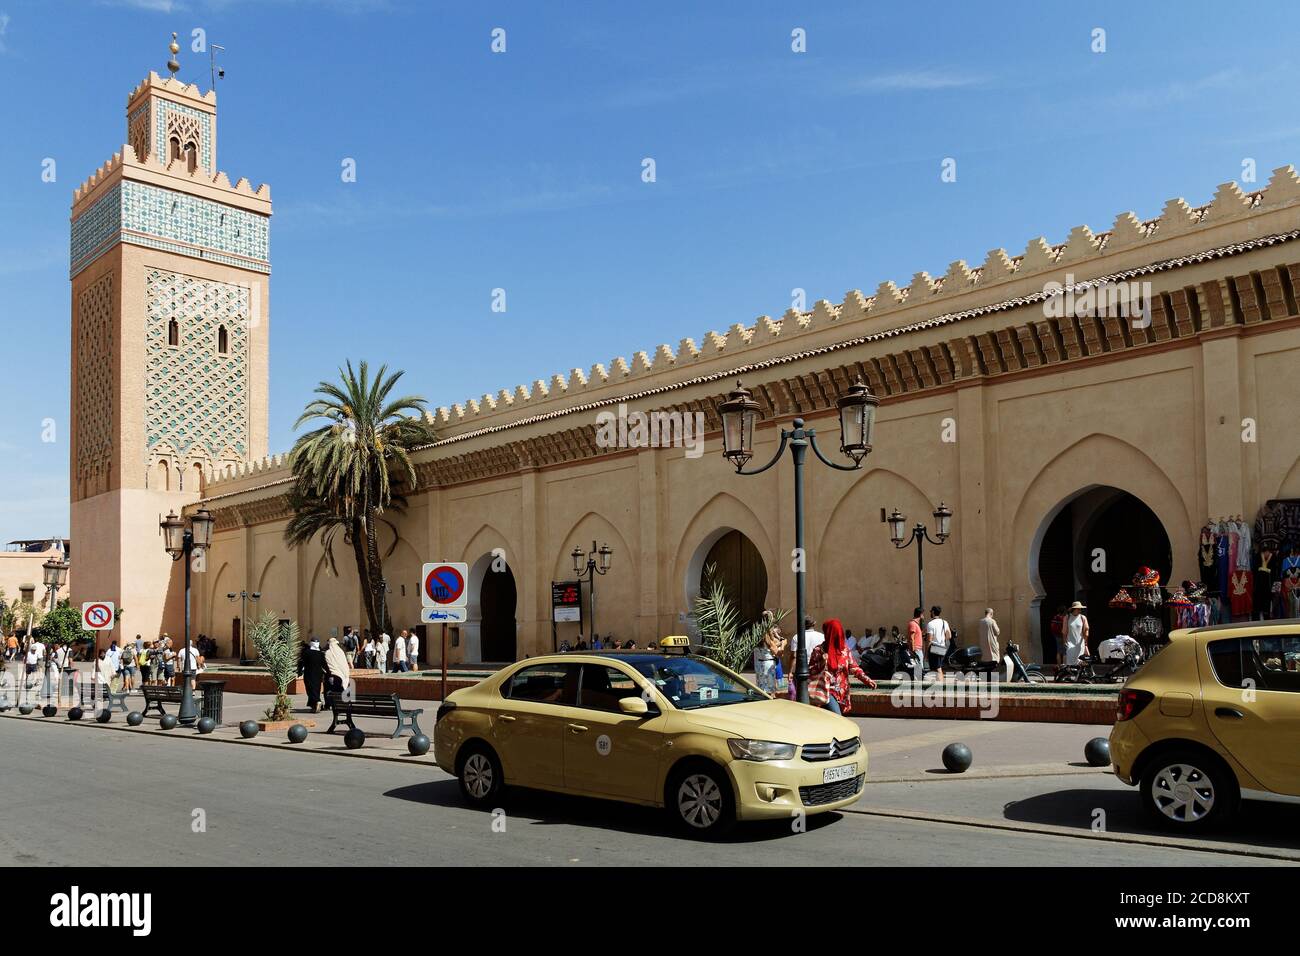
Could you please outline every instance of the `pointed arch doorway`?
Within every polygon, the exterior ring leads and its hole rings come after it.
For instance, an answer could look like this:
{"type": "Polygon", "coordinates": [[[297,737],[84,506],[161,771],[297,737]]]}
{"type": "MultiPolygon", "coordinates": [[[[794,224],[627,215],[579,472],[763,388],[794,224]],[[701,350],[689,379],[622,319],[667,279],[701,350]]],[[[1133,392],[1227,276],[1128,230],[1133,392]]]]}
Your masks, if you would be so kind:
{"type": "Polygon", "coordinates": [[[1034,541],[1030,564],[1037,596],[1031,619],[1045,663],[1056,661],[1056,644],[1049,624],[1059,608],[1078,600],[1086,605],[1093,644],[1119,633],[1125,633],[1133,615],[1107,606],[1110,599],[1122,585],[1129,584],[1136,569],[1146,564],[1160,573],[1162,583],[1168,584],[1173,564],[1170,537],[1154,511],[1137,496],[1114,486],[1093,486],[1074,493],[1044,517],[1034,541]]]}
{"type": "Polygon", "coordinates": [[[761,554],[752,541],[737,529],[724,529],[716,534],[707,549],[702,545],[700,549],[702,556],[694,583],[697,595],[704,585],[707,571],[711,566],[738,611],[742,627],[757,622],[763,613],[768,589],[767,571],[761,554]]]}

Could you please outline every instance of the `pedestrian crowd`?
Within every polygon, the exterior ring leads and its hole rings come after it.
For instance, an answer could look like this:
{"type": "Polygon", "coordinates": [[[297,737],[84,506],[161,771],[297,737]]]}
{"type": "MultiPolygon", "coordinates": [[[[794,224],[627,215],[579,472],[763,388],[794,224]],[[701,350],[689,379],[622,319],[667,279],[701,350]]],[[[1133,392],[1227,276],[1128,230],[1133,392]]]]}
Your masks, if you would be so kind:
{"type": "MultiPolygon", "coordinates": [[[[580,632],[573,645],[566,639],[561,640],[557,649],[560,653],[608,650],[635,650],[639,649],[635,641],[627,640],[620,642],[615,639],[612,634],[603,636],[593,632],[590,644],[580,632]]],[[[658,650],[652,642],[647,642],[644,646],[645,651],[658,650]]]]}
{"type": "MultiPolygon", "coordinates": [[[[193,688],[197,677],[205,668],[205,657],[198,648],[211,646],[202,637],[200,646],[191,646],[187,655],[184,647],[176,648],[171,637],[163,632],[156,641],[146,641],[138,634],[133,641],[119,642],[115,640],[95,653],[90,679],[96,685],[114,691],[133,691],[144,685],[176,686],[177,674],[187,675],[193,688]]],[[[41,698],[62,704],[65,693],[74,701],[79,696],[75,686],[79,679],[72,647],[66,644],[47,643],[36,636],[27,641],[25,650],[19,647],[16,638],[12,636],[5,641],[5,661],[22,660],[22,688],[28,693],[39,686],[41,698]]]]}
{"type": "MultiPolygon", "coordinates": [[[[808,690],[810,703],[847,715],[851,709],[850,677],[854,677],[870,688],[876,688],[875,680],[863,669],[866,654],[891,647],[904,649],[919,666],[925,664],[942,681],[944,663],[956,645],[956,633],[944,616],[940,605],[931,606],[928,618],[922,606],[915,608],[904,632],[897,626],[865,628],[859,638],[837,618],[827,618],[819,631],[812,617],[804,618],[804,639],[809,671],[808,690]]],[[[756,685],[770,693],[785,692],[793,698],[794,692],[795,640],[783,634],[771,611],[764,613],[764,635],[753,655],[756,685]]],[[[992,608],[986,608],[978,626],[982,659],[1000,661],[1000,630],[992,608]]]]}
{"type": "Polygon", "coordinates": [[[331,637],[323,648],[316,635],[310,635],[300,654],[298,672],[305,680],[308,708],[313,712],[319,712],[323,692],[351,693],[352,687],[351,671],[355,669],[376,670],[382,674],[415,672],[419,670],[421,642],[419,634],[415,630],[402,629],[394,640],[386,631],[376,638],[367,630],[359,632],[348,624],[340,637],[331,637]]]}

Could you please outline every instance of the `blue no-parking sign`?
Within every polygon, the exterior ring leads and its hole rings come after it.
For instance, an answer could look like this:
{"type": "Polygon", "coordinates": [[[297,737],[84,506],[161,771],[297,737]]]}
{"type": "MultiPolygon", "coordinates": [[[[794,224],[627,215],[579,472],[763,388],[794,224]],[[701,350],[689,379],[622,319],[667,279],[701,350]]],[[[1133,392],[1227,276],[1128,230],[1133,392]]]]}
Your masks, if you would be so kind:
{"type": "Polygon", "coordinates": [[[425,563],[422,571],[421,594],[423,607],[447,610],[467,607],[466,585],[468,574],[468,567],[467,563],[449,562],[425,563]]]}

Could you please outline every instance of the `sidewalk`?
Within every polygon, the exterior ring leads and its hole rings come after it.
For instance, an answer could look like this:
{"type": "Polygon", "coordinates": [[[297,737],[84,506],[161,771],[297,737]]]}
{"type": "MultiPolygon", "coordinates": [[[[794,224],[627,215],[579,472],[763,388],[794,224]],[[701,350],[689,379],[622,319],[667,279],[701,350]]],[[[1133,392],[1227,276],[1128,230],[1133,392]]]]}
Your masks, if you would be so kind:
{"type": "MultiPolygon", "coordinates": [[[[1089,768],[1083,760],[1083,747],[1088,740],[1109,733],[1105,728],[1090,725],[982,720],[910,718],[869,716],[852,718],[859,728],[869,759],[869,783],[887,783],[903,781],[943,782],[975,778],[1108,773],[1110,768],[1089,768]],[[942,767],[941,752],[952,741],[969,745],[974,757],[971,769],[960,775],[950,774],[942,767]]],[[[391,719],[357,717],[355,722],[367,735],[365,745],[357,750],[346,750],[341,729],[331,735],[324,732],[332,720],[330,713],[313,714],[306,710],[306,695],[292,695],[294,721],[316,722],[304,744],[290,745],[284,730],[262,732],[250,742],[241,739],[237,725],[244,720],[260,720],[272,702],[272,695],[226,693],[223,705],[223,725],[210,735],[202,736],[192,729],[160,730],[157,717],[151,715],[140,728],[128,728],[123,714],[115,712],[109,725],[94,724],[88,716],[75,726],[89,730],[115,730],[260,746],[277,746],[303,751],[433,764],[432,751],[422,758],[411,757],[407,750],[408,734],[395,740],[389,739],[395,724],[391,719]]],[[[438,701],[414,701],[413,705],[424,708],[419,720],[421,728],[432,740],[438,701]]],[[[5,713],[4,717],[67,724],[65,707],[55,717],[19,716],[15,708],[5,713]]],[[[129,710],[143,710],[143,699],[137,692],[126,698],[129,710]]]]}

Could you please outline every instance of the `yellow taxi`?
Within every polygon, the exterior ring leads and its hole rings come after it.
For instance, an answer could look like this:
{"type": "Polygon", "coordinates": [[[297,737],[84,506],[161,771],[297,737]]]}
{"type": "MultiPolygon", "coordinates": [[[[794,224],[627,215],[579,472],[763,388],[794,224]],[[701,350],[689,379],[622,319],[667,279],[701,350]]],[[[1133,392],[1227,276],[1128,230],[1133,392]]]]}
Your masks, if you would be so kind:
{"type": "Polygon", "coordinates": [[[493,806],[507,785],[663,807],[686,832],[703,837],[722,834],[737,820],[798,817],[843,808],[860,798],[865,780],[867,757],[854,722],[823,709],[772,697],[710,659],[690,654],[687,637],[670,637],[661,642],[664,652],[588,652],[556,654],[526,659],[473,686],[451,693],[436,715],[435,756],[440,768],[458,777],[464,798],[473,805],[493,806]]]}
{"type": "Polygon", "coordinates": [[[1139,786],[1143,805],[1152,817],[1169,827],[1190,833],[1224,822],[1235,813],[1244,790],[1263,798],[1300,796],[1300,620],[1203,627],[1172,632],[1169,644],[1151,658],[1121,691],[1117,720],[1109,740],[1115,774],[1126,784],[1139,786]]]}

